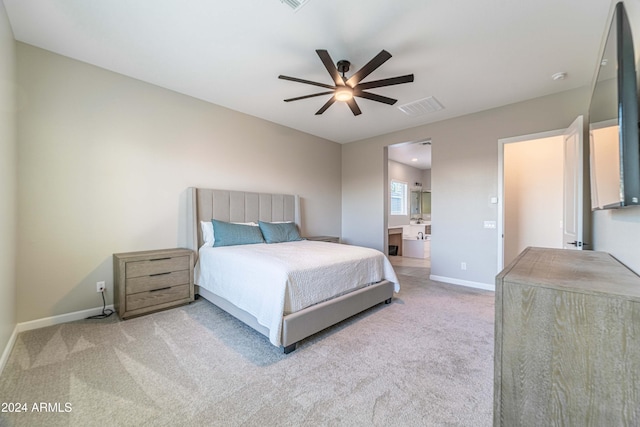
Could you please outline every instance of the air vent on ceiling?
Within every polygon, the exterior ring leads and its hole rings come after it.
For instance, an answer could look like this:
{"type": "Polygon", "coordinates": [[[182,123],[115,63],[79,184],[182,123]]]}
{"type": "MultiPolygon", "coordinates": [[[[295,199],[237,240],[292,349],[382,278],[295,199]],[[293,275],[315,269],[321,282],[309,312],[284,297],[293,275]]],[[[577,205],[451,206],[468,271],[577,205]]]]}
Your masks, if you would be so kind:
{"type": "Polygon", "coordinates": [[[289,6],[295,11],[297,11],[305,5],[309,0],[280,0],[282,4],[283,3],[289,6]]]}
{"type": "Polygon", "coordinates": [[[410,116],[416,116],[421,115],[427,113],[438,111],[443,109],[445,107],[434,97],[429,95],[429,97],[409,103],[397,107],[402,111],[402,112],[410,116]]]}

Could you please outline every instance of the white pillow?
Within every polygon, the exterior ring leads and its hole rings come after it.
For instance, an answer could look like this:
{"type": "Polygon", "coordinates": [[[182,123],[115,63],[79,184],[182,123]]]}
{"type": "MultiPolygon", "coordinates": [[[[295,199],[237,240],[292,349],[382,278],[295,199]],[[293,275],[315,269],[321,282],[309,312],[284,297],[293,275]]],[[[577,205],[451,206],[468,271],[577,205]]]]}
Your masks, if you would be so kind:
{"type": "MultiPolygon", "coordinates": [[[[213,247],[214,241],[215,243],[215,238],[213,229],[213,225],[211,221],[201,221],[201,226],[203,241],[202,247],[206,246],[213,247]]],[[[259,224],[255,222],[248,222],[246,223],[233,223],[235,224],[255,226],[259,226],[259,224]]]]}
{"type": "Polygon", "coordinates": [[[214,243],[215,239],[214,238],[213,225],[211,221],[201,221],[201,226],[203,242],[203,247],[206,246],[212,247],[214,243]]]}

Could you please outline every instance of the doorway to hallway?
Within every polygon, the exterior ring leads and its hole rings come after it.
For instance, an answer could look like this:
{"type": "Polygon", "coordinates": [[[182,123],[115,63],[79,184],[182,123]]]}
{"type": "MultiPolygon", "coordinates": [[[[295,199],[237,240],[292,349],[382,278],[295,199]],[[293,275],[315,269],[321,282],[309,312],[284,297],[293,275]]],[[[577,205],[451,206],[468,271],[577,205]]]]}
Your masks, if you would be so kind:
{"type": "Polygon", "coordinates": [[[571,249],[582,249],[585,244],[583,239],[589,235],[588,222],[584,216],[584,194],[588,189],[588,184],[584,185],[583,117],[579,116],[567,129],[499,140],[499,192],[502,196],[499,201],[498,242],[498,272],[507,265],[524,249],[529,246],[571,249]]]}
{"type": "Polygon", "coordinates": [[[504,145],[504,187],[503,191],[504,229],[504,265],[511,263],[522,250],[529,246],[556,248],[562,248],[563,188],[563,143],[562,136],[528,140],[504,145]]]}

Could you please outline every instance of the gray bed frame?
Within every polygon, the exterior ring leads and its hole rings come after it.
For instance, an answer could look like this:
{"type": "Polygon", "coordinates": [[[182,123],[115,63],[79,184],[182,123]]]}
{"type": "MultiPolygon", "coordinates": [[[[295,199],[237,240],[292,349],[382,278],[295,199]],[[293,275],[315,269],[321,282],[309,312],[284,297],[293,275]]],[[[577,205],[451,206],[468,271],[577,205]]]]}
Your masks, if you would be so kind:
{"type": "MultiPolygon", "coordinates": [[[[300,200],[298,196],[290,195],[246,192],[196,188],[190,187],[188,191],[188,245],[196,254],[203,241],[199,222],[214,219],[231,222],[284,221],[294,221],[301,229],[300,214],[300,200]]],[[[393,296],[394,286],[392,282],[385,280],[338,297],[315,305],[283,317],[282,334],[281,340],[285,354],[295,350],[297,342],[345,319],[383,302],[390,303],[393,296]]],[[[254,316],[240,309],[228,301],[203,288],[196,286],[196,293],[240,320],[265,336],[269,336],[269,329],[259,324],[254,316]]]]}

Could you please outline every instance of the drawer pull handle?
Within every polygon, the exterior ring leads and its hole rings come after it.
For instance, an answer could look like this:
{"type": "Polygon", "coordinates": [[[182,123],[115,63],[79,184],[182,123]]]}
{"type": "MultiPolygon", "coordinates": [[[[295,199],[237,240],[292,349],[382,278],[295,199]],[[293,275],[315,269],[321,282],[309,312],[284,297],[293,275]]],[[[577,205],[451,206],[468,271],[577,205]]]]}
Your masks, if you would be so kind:
{"type": "Polygon", "coordinates": [[[149,276],[151,277],[156,276],[167,275],[172,273],[170,272],[165,272],[161,273],[151,274],[149,276]]]}
{"type": "Polygon", "coordinates": [[[163,288],[155,289],[148,291],[151,292],[155,292],[167,290],[172,288],[170,287],[165,287],[163,288]]]}
{"type": "Polygon", "coordinates": [[[172,258],[170,257],[166,257],[162,258],[151,259],[148,261],[155,261],[168,260],[172,258]]]}

